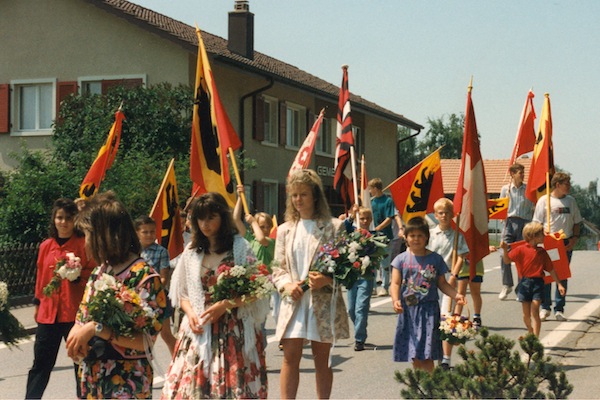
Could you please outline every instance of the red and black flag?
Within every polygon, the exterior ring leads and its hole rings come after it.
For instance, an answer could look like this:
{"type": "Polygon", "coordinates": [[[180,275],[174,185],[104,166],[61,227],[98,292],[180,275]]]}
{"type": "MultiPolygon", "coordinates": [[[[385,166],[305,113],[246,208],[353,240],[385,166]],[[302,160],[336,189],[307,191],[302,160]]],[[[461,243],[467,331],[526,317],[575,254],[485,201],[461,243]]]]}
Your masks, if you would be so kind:
{"type": "Polygon", "coordinates": [[[509,202],[509,197],[502,197],[504,198],[489,199],[487,200],[488,212],[488,216],[489,220],[504,220],[507,218],[507,214],[509,202]]]}
{"type": "Polygon", "coordinates": [[[528,93],[527,99],[522,112],[515,143],[509,165],[512,165],[519,156],[525,154],[534,150],[536,139],[534,124],[536,116],[533,103],[534,94],[531,89],[528,93]]]}
{"type": "Polygon", "coordinates": [[[354,141],[352,129],[352,123],[348,84],[347,65],[342,66],[343,72],[343,78],[339,96],[337,118],[337,124],[336,147],[334,163],[334,187],[341,197],[345,205],[348,210],[355,203],[354,192],[351,169],[351,149],[354,145],[354,141]]]}
{"type": "Polygon", "coordinates": [[[539,198],[547,192],[546,183],[550,181],[555,171],[553,153],[552,134],[552,120],[549,94],[546,93],[541,117],[539,123],[538,131],[528,178],[527,183],[527,191],[526,196],[535,204],[539,198]]]}

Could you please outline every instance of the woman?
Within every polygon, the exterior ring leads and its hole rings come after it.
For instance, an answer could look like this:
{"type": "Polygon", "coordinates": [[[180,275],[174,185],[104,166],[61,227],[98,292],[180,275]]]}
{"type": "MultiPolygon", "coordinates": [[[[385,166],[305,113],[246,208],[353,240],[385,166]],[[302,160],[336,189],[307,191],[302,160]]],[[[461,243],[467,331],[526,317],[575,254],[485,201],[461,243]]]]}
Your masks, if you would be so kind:
{"type": "MultiPolygon", "coordinates": [[[[34,302],[35,306],[34,317],[37,323],[36,337],[34,349],[34,363],[29,372],[25,397],[29,399],[41,399],[49,380],[50,374],[55,364],[60,345],[63,339],[67,339],[68,334],[74,323],[77,310],[81,301],[86,283],[94,266],[93,261],[87,259],[85,251],[85,240],[83,236],[74,226],[74,219],[78,211],[76,204],[71,199],[61,198],[54,202],[52,209],[49,230],[49,238],[40,245],[37,264],[37,273],[34,302]],[[43,295],[43,290],[50,282],[54,275],[56,263],[67,258],[67,253],[72,253],[79,258],[82,267],[80,277],[72,282],[67,279],[62,280],[57,290],[49,296],[43,295]]],[[[77,366],[75,365],[75,382],[77,386],[77,366]]]]}
{"type": "Polygon", "coordinates": [[[173,274],[170,290],[170,297],[174,307],[180,307],[185,313],[179,332],[179,339],[176,343],[174,357],[168,370],[162,394],[162,398],[267,398],[267,374],[261,325],[269,310],[268,299],[251,302],[243,302],[239,299],[235,299],[212,302],[209,292],[210,287],[216,283],[216,268],[225,263],[243,265],[255,259],[247,241],[237,234],[230,209],[224,197],[217,193],[206,193],[199,197],[191,207],[192,241],[184,251],[173,274]]]}
{"type": "Polygon", "coordinates": [[[87,248],[99,265],[93,272],[88,284],[77,315],[76,323],[69,334],[67,345],[68,355],[75,360],[82,360],[79,369],[82,397],[87,398],[150,398],[152,394],[153,372],[150,353],[154,342],[162,327],[166,309],[166,295],[161,283],[160,277],[140,256],[140,244],[130,216],[120,201],[116,200],[112,192],[96,195],[77,220],[77,224],[85,234],[87,248]],[[130,335],[117,335],[105,321],[93,321],[90,312],[89,303],[94,301],[105,273],[114,278],[116,282],[121,282],[123,286],[134,290],[146,303],[145,307],[154,315],[153,320],[146,320],[130,335]]]}
{"type": "Polygon", "coordinates": [[[333,379],[332,370],[328,362],[331,345],[336,340],[350,337],[347,315],[341,291],[333,289],[333,278],[311,270],[318,250],[321,245],[335,238],[342,228],[343,222],[338,219],[332,219],[325,197],[321,181],[317,174],[311,170],[305,169],[294,172],[288,179],[285,223],[278,227],[275,256],[277,262],[273,272],[274,283],[283,297],[291,301],[282,301],[276,331],[276,335],[283,347],[284,357],[280,378],[281,398],[291,399],[296,397],[299,381],[299,368],[304,341],[310,339],[315,366],[317,394],[318,398],[330,398],[333,379]],[[309,288],[305,293],[302,287],[308,277],[309,288]],[[335,293],[335,308],[332,319],[332,297],[335,293]]]}

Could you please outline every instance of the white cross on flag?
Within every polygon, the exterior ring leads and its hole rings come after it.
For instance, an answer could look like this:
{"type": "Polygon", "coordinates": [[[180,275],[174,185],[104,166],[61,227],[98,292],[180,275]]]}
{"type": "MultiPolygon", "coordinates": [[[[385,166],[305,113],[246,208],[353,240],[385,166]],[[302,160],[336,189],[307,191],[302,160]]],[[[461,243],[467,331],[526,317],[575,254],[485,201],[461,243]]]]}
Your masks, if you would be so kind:
{"type": "Polygon", "coordinates": [[[317,119],[313,125],[304,142],[299,150],[293,163],[288,173],[288,177],[295,171],[301,169],[305,169],[309,166],[311,159],[312,154],[315,146],[319,129],[323,119],[324,113],[324,109],[322,109],[317,119]]]}

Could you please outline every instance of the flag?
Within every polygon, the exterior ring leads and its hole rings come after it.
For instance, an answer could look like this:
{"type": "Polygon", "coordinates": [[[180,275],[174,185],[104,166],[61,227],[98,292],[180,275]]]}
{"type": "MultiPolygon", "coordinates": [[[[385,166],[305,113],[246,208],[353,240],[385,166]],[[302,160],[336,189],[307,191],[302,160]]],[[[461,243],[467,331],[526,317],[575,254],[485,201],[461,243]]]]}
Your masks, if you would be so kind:
{"type": "Polygon", "coordinates": [[[541,117],[539,122],[538,131],[528,178],[527,183],[527,191],[526,196],[535,204],[539,198],[546,192],[546,176],[548,172],[551,178],[555,171],[553,155],[552,132],[552,121],[549,94],[546,92],[541,117]]]}
{"type": "Polygon", "coordinates": [[[362,203],[362,207],[369,208],[367,209],[372,209],[370,192],[368,190],[368,181],[366,169],[366,165],[365,158],[364,154],[362,154],[361,159],[361,171],[360,182],[361,188],[360,195],[362,203]]]}
{"type": "Polygon", "coordinates": [[[440,156],[440,148],[432,153],[388,186],[397,209],[398,209],[403,220],[406,222],[412,218],[419,216],[424,217],[428,212],[432,212],[434,203],[440,198],[444,196],[442,181],[442,174],[440,156]]]}
{"type": "Polygon", "coordinates": [[[276,239],[277,235],[278,224],[277,217],[276,215],[273,215],[272,220],[272,227],[270,231],[269,236],[272,239],[276,239]]]}
{"type": "Polygon", "coordinates": [[[322,109],[317,119],[314,123],[311,129],[301,147],[298,152],[294,161],[288,173],[288,177],[295,171],[299,169],[304,169],[308,168],[318,135],[319,129],[323,119],[324,115],[324,109],[322,109]]]}
{"type": "Polygon", "coordinates": [[[488,216],[489,220],[504,220],[507,218],[507,214],[509,201],[508,197],[502,197],[504,198],[488,199],[487,202],[488,212],[488,216]]]}
{"type": "Polygon", "coordinates": [[[470,273],[471,280],[475,277],[476,264],[489,253],[488,218],[486,184],[483,162],[480,151],[480,145],[477,131],[475,115],[471,97],[471,85],[468,92],[460,170],[458,184],[454,200],[454,210],[460,215],[458,227],[465,237],[469,251],[470,273]]]}
{"type": "Polygon", "coordinates": [[[522,112],[515,142],[509,165],[513,165],[515,161],[519,156],[533,151],[536,139],[534,123],[536,117],[533,104],[534,93],[530,90],[528,93],[527,99],[522,112]]]}
{"type": "Polygon", "coordinates": [[[157,240],[159,244],[168,250],[170,258],[173,259],[183,252],[183,229],[180,215],[178,195],[176,179],[174,168],[174,158],[170,163],[149,216],[155,221],[157,240]]]}
{"type": "MultiPolygon", "coordinates": [[[[545,235],[543,247],[547,252],[552,262],[554,268],[560,281],[571,277],[570,267],[566,250],[564,243],[564,234],[557,232],[549,235],[545,235]]],[[[527,243],[527,242],[523,240],[521,241],[515,242],[510,245],[511,250],[527,243]]],[[[553,278],[547,274],[544,277],[544,282],[548,284],[553,282],[553,278]]]]}
{"type": "Polygon", "coordinates": [[[81,198],[88,199],[94,196],[98,191],[101,183],[104,179],[107,170],[111,167],[116,155],[120,141],[122,128],[122,122],[125,118],[120,106],[115,115],[115,120],[110,130],[105,144],[101,147],[97,156],[84,179],[81,185],[79,194],[81,198]]]}
{"type": "Polygon", "coordinates": [[[236,199],[234,184],[230,177],[227,156],[229,149],[235,150],[241,147],[241,143],[221,102],[199,29],[197,29],[198,45],[198,55],[195,88],[196,88],[193,112],[190,164],[190,176],[195,185],[191,193],[198,194],[209,192],[218,192],[224,196],[233,209],[236,199]]]}
{"type": "Polygon", "coordinates": [[[338,105],[337,120],[336,149],[334,163],[334,187],[341,197],[347,210],[355,203],[353,182],[351,178],[351,152],[350,148],[354,145],[354,141],[352,129],[351,109],[349,99],[348,78],[347,71],[348,65],[342,66],[343,72],[343,79],[340,89],[338,105]]]}

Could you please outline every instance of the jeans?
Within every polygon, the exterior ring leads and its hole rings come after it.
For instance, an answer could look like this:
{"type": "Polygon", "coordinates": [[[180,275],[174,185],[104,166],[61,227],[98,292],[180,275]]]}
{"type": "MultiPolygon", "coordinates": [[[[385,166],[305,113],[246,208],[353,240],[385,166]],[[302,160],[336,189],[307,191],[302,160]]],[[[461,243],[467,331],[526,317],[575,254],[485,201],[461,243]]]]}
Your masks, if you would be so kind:
{"type": "Polygon", "coordinates": [[[348,313],[354,325],[355,336],[355,341],[365,343],[367,336],[367,322],[370,305],[371,293],[373,289],[374,282],[373,279],[366,279],[360,278],[347,293],[348,299],[348,313]]]}
{"type": "MultiPolygon", "coordinates": [[[[530,221],[517,217],[509,217],[505,222],[505,226],[503,232],[502,239],[505,243],[510,244],[518,241],[523,240],[522,231],[525,225],[530,221]]],[[[502,284],[505,286],[513,287],[514,285],[511,263],[505,264],[501,255],[500,257],[502,276],[502,284]]]]}
{"type": "Polygon", "coordinates": [[[379,270],[383,288],[387,291],[389,290],[390,282],[390,274],[391,256],[389,253],[380,263],[379,270]]]}
{"type": "MultiPolygon", "coordinates": [[[[544,285],[544,298],[542,303],[541,308],[547,310],[551,310],[552,299],[551,298],[551,291],[552,283],[544,285]]],[[[554,312],[564,312],[564,308],[566,303],[566,292],[564,297],[559,293],[558,285],[555,290],[555,303],[554,312]]],[[[568,280],[560,280],[566,291],[568,286],[568,280]]],[[[572,251],[567,251],[567,257],[570,265],[570,263],[572,256],[572,251]]],[[[565,246],[568,242],[568,239],[565,239],[565,246]]]]}

